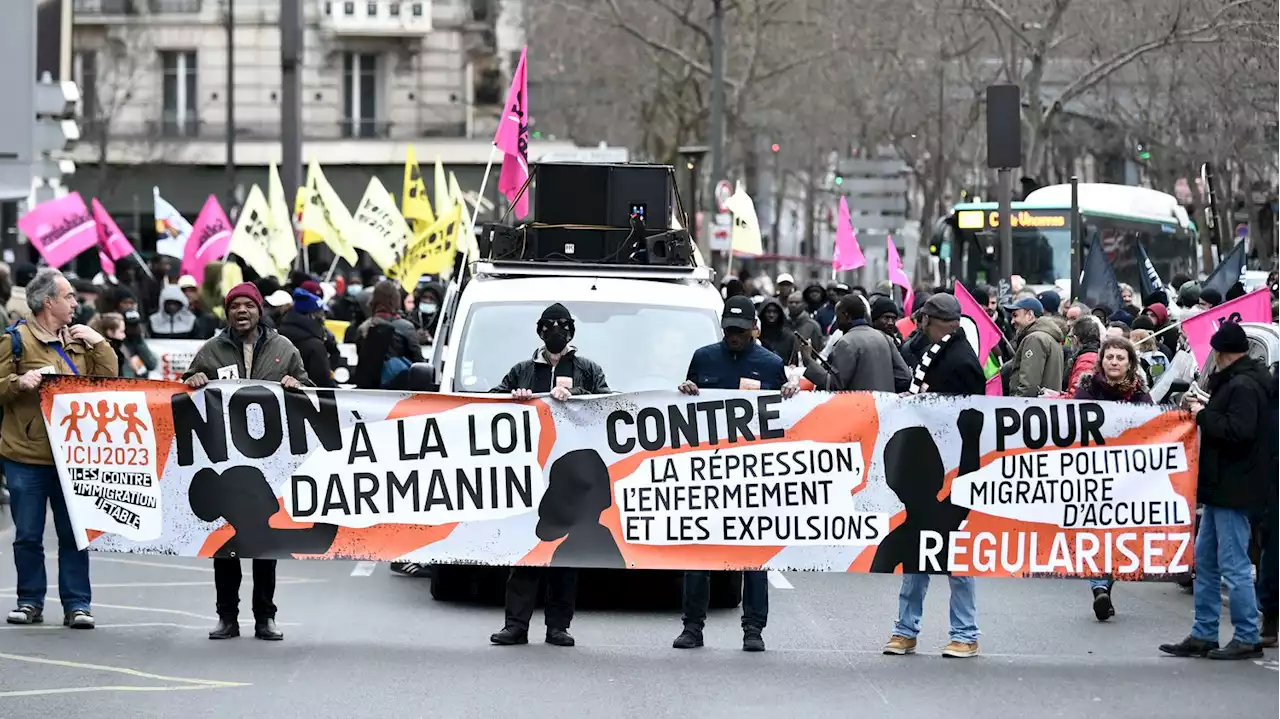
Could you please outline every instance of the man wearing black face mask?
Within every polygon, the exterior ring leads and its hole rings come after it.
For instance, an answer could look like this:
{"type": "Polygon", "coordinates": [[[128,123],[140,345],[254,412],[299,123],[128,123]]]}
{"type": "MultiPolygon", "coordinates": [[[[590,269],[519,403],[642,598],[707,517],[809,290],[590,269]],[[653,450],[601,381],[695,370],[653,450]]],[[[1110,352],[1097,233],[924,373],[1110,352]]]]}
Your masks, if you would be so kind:
{"type": "MultiPolygon", "coordinates": [[[[722,317],[723,341],[700,348],[694,352],[685,381],[677,389],[686,395],[698,395],[701,389],[744,390],[779,390],[785,399],[795,395],[797,384],[788,382],[782,361],[778,356],[753,341],[752,332],[756,326],[756,312],[749,298],[738,296],[726,300],[722,317]]],[[[683,599],[683,631],[672,644],[675,649],[690,649],[704,646],[703,633],[710,597],[710,573],[706,571],[685,571],[684,576],[683,599]]],[[[761,634],[768,620],[768,588],[767,573],[763,571],[743,571],[743,613],[741,621],[743,632],[743,651],[759,652],[766,648],[761,634]]]]}
{"type": "MultiPolygon", "coordinates": [[[[492,393],[510,393],[512,399],[520,401],[531,399],[535,393],[548,393],[555,401],[564,401],[571,396],[610,393],[602,368],[595,363],[578,355],[571,343],[575,329],[571,313],[557,302],[544,310],[537,324],[537,333],[544,343],[531,358],[515,365],[492,393]]],[[[567,630],[573,617],[578,570],[570,567],[538,567],[518,566],[512,568],[506,587],[504,628],[490,637],[491,643],[504,646],[527,644],[529,624],[535,607],[539,585],[546,578],[546,643],[569,648],[576,642],[567,630]]]]}

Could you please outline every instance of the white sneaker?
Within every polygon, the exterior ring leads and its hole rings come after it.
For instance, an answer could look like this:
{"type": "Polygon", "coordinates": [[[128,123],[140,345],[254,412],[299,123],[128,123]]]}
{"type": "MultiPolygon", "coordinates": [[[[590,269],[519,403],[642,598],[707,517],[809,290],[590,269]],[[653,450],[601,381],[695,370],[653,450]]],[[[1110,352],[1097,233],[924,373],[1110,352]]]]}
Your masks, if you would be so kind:
{"type": "Polygon", "coordinates": [[[96,622],[93,616],[86,610],[75,610],[64,615],[64,626],[76,629],[92,629],[96,626],[96,622]]]}

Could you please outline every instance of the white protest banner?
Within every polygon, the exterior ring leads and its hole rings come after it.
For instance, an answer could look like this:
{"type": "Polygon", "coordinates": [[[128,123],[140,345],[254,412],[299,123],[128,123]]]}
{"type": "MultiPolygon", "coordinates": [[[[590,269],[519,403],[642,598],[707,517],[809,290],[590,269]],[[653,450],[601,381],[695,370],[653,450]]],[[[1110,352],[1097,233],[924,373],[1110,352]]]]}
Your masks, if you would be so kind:
{"type": "Polygon", "coordinates": [[[138,380],[56,377],[41,386],[53,455],[82,536],[93,550],[207,556],[330,558],[661,569],[783,569],[840,572],[950,572],[963,575],[1152,578],[1190,571],[1196,472],[1196,427],[1188,414],[1168,408],[1082,401],[809,392],[785,400],[776,392],[705,391],[695,398],[669,391],[519,402],[503,396],[343,390],[288,391],[266,382],[220,381],[194,391],[182,385],[138,380]],[[107,492],[124,482],[152,494],[107,492]]]}

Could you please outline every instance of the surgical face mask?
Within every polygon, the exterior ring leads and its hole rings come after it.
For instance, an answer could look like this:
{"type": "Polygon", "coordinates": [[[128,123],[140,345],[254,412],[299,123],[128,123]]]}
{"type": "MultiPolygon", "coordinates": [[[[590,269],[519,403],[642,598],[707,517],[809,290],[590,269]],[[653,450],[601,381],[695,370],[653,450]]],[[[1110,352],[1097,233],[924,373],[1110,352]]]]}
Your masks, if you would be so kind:
{"type": "Polygon", "coordinates": [[[347,295],[353,297],[358,296],[363,289],[361,285],[356,284],[352,285],[349,285],[346,290],[347,295]]]}
{"type": "Polygon", "coordinates": [[[430,316],[436,314],[438,310],[438,306],[434,303],[421,303],[417,308],[420,314],[430,316]]]}

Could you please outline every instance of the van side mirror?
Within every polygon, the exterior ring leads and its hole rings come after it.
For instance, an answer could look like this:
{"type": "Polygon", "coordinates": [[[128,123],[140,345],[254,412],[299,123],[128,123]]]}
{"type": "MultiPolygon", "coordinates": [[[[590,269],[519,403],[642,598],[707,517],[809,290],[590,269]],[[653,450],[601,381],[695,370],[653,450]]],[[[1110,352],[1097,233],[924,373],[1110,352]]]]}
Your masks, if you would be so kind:
{"type": "Polygon", "coordinates": [[[436,373],[434,365],[426,362],[413,363],[407,371],[406,385],[408,390],[431,392],[438,391],[439,385],[436,379],[436,373]]]}

